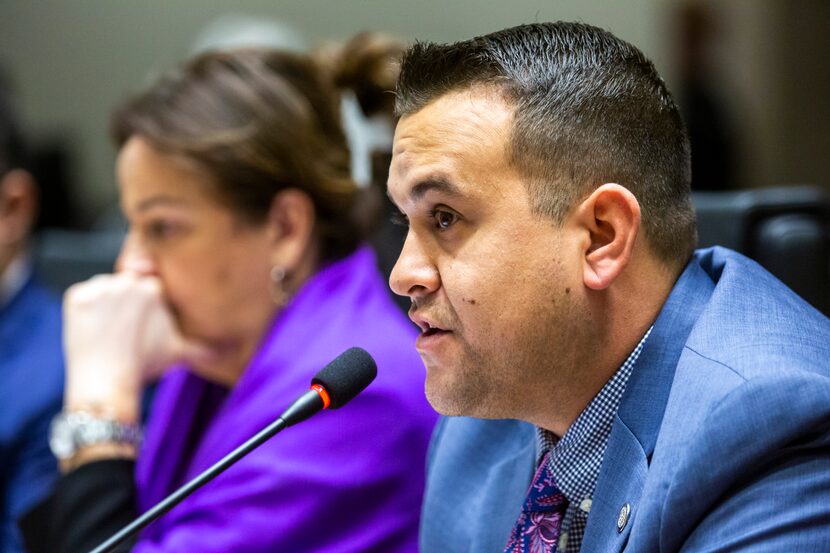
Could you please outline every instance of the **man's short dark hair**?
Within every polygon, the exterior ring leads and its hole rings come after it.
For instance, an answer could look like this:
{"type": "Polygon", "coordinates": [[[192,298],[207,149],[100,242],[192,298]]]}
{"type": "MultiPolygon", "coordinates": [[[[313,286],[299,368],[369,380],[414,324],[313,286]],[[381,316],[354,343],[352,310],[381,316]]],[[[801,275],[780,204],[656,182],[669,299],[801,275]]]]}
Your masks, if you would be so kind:
{"type": "Polygon", "coordinates": [[[656,255],[673,266],[685,264],[696,244],[695,218],[690,199],[690,148],[684,125],[670,93],[651,62],[638,49],[599,28],[580,23],[557,22],[523,25],[453,44],[416,43],[403,56],[397,90],[396,112],[400,115],[412,114],[446,93],[483,85],[499,88],[515,110],[512,134],[508,149],[508,158],[527,179],[533,208],[561,223],[570,209],[603,183],[614,182],[629,188],[641,204],[643,232],[656,255]]]}

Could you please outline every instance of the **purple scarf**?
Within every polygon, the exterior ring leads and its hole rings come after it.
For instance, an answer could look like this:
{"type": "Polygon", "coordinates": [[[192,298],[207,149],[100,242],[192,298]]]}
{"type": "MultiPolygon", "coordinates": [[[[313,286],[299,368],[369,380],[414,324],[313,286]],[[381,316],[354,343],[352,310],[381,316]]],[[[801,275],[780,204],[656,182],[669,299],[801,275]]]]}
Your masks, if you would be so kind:
{"type": "Polygon", "coordinates": [[[371,353],[378,365],[378,378],[357,398],[341,410],[323,413],[276,436],[146,529],[133,552],[182,551],[217,552],[312,551],[321,552],[416,551],[418,522],[424,479],[424,457],[435,417],[423,395],[423,366],[413,344],[415,330],[393,304],[378,272],[372,251],[365,247],[318,272],[280,313],[236,386],[228,392],[180,368],[169,373],[159,386],[136,471],[139,508],[144,511],[275,419],[293,399],[308,389],[311,375],[348,347],[359,346],[371,353]]]}

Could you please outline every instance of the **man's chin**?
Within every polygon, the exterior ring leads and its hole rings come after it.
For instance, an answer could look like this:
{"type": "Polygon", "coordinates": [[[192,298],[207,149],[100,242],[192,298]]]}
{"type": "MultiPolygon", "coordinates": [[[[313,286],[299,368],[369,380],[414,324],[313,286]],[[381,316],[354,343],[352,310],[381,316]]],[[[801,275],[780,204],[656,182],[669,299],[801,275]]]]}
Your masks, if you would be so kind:
{"type": "Polygon", "coordinates": [[[445,377],[448,376],[438,368],[427,365],[426,370],[425,395],[428,401],[434,410],[442,415],[451,416],[458,416],[457,407],[459,398],[454,397],[459,393],[457,387],[445,377]]]}
{"type": "Polygon", "coordinates": [[[462,405],[445,397],[427,393],[426,397],[432,408],[438,413],[444,416],[454,417],[457,416],[466,416],[468,415],[464,410],[462,405]]]}
{"type": "Polygon", "coordinates": [[[479,412],[482,405],[481,390],[471,386],[467,383],[457,382],[452,379],[440,377],[436,375],[430,375],[428,367],[428,374],[425,387],[426,398],[434,410],[444,416],[463,416],[487,418],[484,414],[479,412]]]}

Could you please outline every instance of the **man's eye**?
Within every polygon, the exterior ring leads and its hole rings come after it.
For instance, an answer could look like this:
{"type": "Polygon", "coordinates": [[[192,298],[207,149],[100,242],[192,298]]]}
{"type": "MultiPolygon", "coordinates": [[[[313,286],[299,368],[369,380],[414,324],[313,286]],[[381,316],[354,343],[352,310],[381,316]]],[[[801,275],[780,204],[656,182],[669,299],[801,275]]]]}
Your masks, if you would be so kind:
{"type": "Polygon", "coordinates": [[[449,211],[437,209],[433,211],[433,217],[435,221],[437,227],[441,230],[446,230],[452,226],[457,220],[457,215],[449,211]]]}

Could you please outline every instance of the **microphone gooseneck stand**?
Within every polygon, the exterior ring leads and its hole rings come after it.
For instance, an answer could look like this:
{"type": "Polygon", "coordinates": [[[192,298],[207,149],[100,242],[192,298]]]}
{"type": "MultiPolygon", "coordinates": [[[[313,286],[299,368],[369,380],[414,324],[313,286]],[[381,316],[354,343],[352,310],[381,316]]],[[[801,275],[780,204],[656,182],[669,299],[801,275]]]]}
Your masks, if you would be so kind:
{"type": "Polygon", "coordinates": [[[240,459],[282,430],[307,418],[324,408],[324,401],[316,390],[309,390],[276,420],[199,475],[176,490],[159,503],[94,549],[91,553],[108,553],[174,507],[197,489],[209,482],[240,459]]]}
{"type": "Polygon", "coordinates": [[[307,419],[321,410],[329,408],[336,409],[349,402],[373,381],[377,373],[377,368],[373,359],[366,351],[359,348],[350,348],[341,354],[317,373],[312,380],[311,389],[298,398],[280,417],[193,479],[182,486],[149,510],[94,549],[89,553],[109,553],[158,518],[173,508],[197,489],[209,482],[251,451],[284,429],[307,419]]]}

